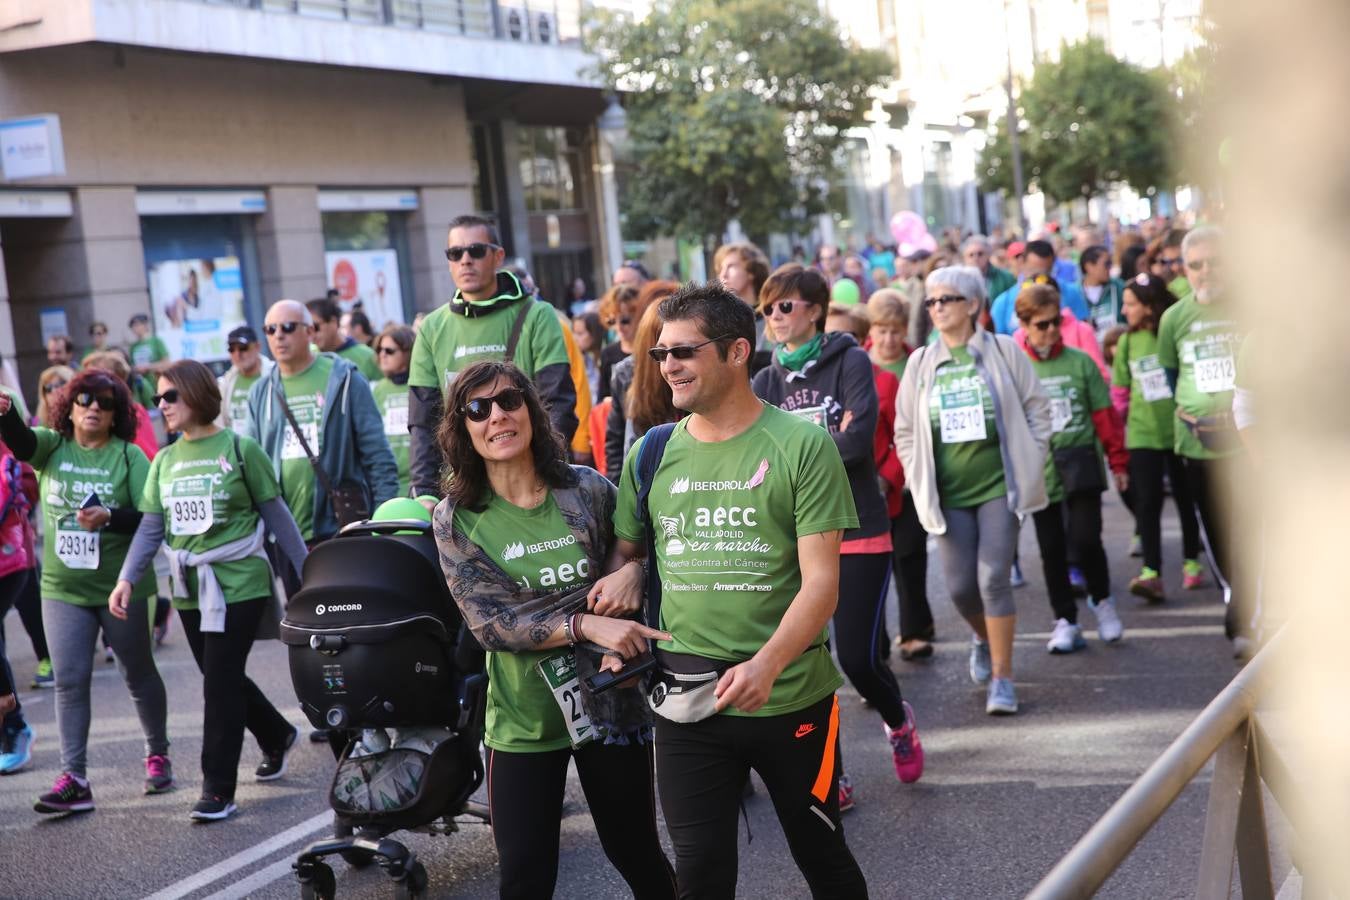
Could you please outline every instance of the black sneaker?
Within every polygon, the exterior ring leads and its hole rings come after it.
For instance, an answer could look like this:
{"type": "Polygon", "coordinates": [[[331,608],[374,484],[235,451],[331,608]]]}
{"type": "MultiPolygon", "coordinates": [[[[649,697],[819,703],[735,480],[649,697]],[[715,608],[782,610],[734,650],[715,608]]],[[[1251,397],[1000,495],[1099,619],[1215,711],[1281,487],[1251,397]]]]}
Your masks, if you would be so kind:
{"type": "Polygon", "coordinates": [[[189,813],[190,818],[201,821],[214,821],[226,819],[237,810],[235,803],[230,799],[204,792],[189,813]]]}
{"type": "Polygon", "coordinates": [[[87,780],[83,785],[70,773],[63,772],[58,777],[51,790],[38,798],[33,808],[37,812],[47,814],[60,814],[94,810],[94,803],[91,789],[87,780]]]}
{"type": "Polygon", "coordinates": [[[287,767],[287,757],[294,745],[300,732],[293,726],[282,748],[273,752],[265,752],[263,760],[254,771],[257,781],[269,781],[278,779],[285,774],[287,767]]]}

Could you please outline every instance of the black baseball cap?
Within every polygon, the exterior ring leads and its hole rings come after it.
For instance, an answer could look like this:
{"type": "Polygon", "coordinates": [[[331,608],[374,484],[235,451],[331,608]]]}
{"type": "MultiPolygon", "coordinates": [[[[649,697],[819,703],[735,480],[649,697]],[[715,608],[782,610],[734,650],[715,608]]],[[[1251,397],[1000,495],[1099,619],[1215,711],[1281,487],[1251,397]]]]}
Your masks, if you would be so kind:
{"type": "Polygon", "coordinates": [[[241,325],[232,330],[227,337],[227,346],[231,344],[248,344],[259,343],[259,338],[257,333],[250,325],[241,325]]]}

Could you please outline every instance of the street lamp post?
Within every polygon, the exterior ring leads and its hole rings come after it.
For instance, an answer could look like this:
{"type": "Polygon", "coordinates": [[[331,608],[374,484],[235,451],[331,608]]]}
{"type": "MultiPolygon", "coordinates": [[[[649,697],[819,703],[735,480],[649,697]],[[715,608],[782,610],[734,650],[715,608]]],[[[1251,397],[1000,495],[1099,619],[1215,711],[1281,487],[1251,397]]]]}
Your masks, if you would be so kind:
{"type": "Polygon", "coordinates": [[[1006,92],[1007,98],[1006,124],[1010,146],[1016,207],[1016,226],[1025,235],[1025,216],[1023,208],[1023,199],[1025,190],[1016,104],[1013,91],[1013,71],[1011,37],[1008,21],[1008,0],[1004,0],[1005,41],[1007,50],[1006,92]]]}

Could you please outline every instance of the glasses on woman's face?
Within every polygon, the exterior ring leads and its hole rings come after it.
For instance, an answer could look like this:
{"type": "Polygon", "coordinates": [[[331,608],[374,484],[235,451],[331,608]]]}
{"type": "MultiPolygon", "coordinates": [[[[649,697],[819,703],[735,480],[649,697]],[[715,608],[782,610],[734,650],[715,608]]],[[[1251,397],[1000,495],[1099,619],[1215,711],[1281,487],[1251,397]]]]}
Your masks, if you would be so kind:
{"type": "Polygon", "coordinates": [[[786,316],[791,315],[798,305],[807,305],[806,301],[802,300],[785,300],[768,304],[765,308],[765,315],[771,315],[775,310],[782,315],[786,316]]]}
{"type": "Polygon", "coordinates": [[[622,316],[609,319],[608,322],[608,327],[614,327],[620,325],[625,326],[631,324],[632,320],[631,317],[622,316]]]}
{"type": "Polygon", "coordinates": [[[151,404],[157,407],[163,402],[170,404],[175,404],[179,402],[180,397],[179,390],[172,388],[162,393],[153,395],[151,404]]]}
{"type": "Polygon", "coordinates": [[[466,401],[461,409],[466,418],[474,422],[482,422],[490,418],[492,406],[494,402],[503,412],[513,412],[521,408],[525,399],[523,391],[516,388],[506,388],[494,395],[487,397],[476,398],[466,401]]]}
{"type": "Polygon", "coordinates": [[[1050,318],[1029,323],[1031,327],[1040,332],[1046,332],[1050,327],[1060,328],[1062,321],[1062,316],[1057,315],[1050,318]]]}
{"type": "Polygon", "coordinates": [[[378,348],[378,352],[382,355],[392,356],[402,352],[401,348],[396,346],[383,345],[378,348]]]}
{"type": "Polygon", "coordinates": [[[75,405],[88,409],[96,405],[99,410],[110,412],[116,410],[116,399],[110,395],[95,395],[89,392],[81,392],[72,399],[75,405]]]}
{"type": "Polygon", "coordinates": [[[43,394],[49,394],[64,387],[67,382],[60,380],[53,380],[43,386],[43,394]]]}
{"type": "Polygon", "coordinates": [[[959,302],[966,300],[965,296],[952,294],[930,297],[926,298],[923,304],[925,308],[931,309],[939,305],[945,308],[948,304],[959,302]]]}

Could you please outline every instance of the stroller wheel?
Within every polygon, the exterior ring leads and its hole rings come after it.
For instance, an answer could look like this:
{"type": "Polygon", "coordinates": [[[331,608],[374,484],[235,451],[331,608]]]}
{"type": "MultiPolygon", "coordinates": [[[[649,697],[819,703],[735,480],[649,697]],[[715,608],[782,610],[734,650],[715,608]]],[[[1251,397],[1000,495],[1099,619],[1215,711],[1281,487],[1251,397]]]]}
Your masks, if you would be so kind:
{"type": "Polygon", "coordinates": [[[415,862],[408,870],[404,877],[395,882],[395,894],[396,900],[414,900],[425,896],[428,883],[428,876],[424,866],[421,862],[415,862]]]}
{"type": "Polygon", "coordinates": [[[321,862],[316,861],[312,864],[313,870],[313,875],[310,881],[301,883],[301,894],[302,900],[334,900],[336,892],[336,880],[333,870],[327,865],[321,862]]]}

